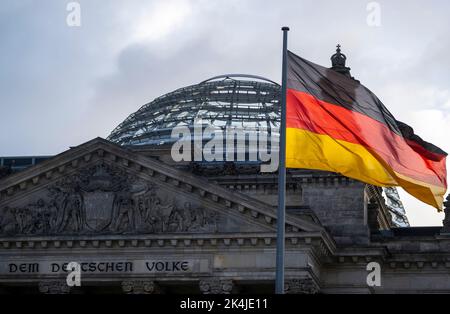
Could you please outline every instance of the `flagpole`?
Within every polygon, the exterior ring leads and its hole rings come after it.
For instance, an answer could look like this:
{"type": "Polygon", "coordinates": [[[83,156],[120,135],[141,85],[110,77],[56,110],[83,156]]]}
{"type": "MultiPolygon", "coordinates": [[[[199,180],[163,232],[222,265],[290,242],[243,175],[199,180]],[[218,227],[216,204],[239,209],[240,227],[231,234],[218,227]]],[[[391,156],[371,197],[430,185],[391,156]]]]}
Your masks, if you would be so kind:
{"type": "Polygon", "coordinates": [[[287,65],[287,38],[289,27],[282,27],[283,35],[282,71],[281,105],[281,121],[279,131],[280,135],[279,146],[279,157],[278,180],[278,200],[277,223],[277,233],[276,256],[276,271],[275,294],[284,294],[284,270],[285,236],[285,196],[286,174],[285,157],[286,151],[286,89],[287,73],[286,69],[287,65]]]}

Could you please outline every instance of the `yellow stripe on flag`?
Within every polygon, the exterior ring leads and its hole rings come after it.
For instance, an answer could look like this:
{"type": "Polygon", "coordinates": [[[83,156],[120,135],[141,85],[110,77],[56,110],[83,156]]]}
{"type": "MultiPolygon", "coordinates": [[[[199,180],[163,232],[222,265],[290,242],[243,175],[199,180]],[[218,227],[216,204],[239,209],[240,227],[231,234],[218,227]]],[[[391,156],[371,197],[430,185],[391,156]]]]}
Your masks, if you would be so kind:
{"type": "Polygon", "coordinates": [[[370,184],[378,186],[401,186],[410,194],[428,204],[440,209],[442,208],[442,199],[445,189],[415,180],[395,172],[386,165],[382,160],[378,160],[368,149],[361,145],[335,139],[327,135],[318,134],[307,130],[292,128],[286,128],[286,168],[296,168],[313,169],[336,172],[348,177],[370,184]]]}
{"type": "Polygon", "coordinates": [[[287,128],[286,137],[286,167],[291,168],[299,168],[314,169],[337,172],[349,177],[374,185],[380,185],[393,186],[398,184],[383,166],[367,149],[360,145],[340,140],[335,139],[327,135],[323,135],[301,129],[291,128],[287,128]]]}

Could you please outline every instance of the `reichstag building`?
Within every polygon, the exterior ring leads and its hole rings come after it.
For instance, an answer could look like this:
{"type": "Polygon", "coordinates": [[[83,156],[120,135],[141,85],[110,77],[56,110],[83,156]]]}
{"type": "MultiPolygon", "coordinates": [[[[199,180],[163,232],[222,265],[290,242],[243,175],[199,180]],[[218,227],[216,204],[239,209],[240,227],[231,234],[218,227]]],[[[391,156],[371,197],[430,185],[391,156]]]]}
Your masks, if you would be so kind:
{"type": "MultiPolygon", "coordinates": [[[[247,158],[256,153],[247,140],[228,147],[223,151],[245,149],[244,157],[211,161],[200,159],[173,161],[172,148],[177,139],[172,136],[175,126],[193,131],[196,119],[202,119],[202,128],[211,127],[219,131],[231,126],[245,129],[248,138],[257,138],[263,134],[270,140],[264,149],[270,151],[278,142],[280,86],[275,82],[253,75],[230,74],[217,76],[197,84],[179,89],[155,99],[127,117],[106,139],[96,138],[53,156],[0,157],[0,294],[111,294],[239,293],[274,293],[276,237],[277,172],[261,172],[262,160],[247,158]],[[69,286],[66,281],[68,273],[67,267],[73,261],[81,267],[81,286],[69,286]]],[[[294,294],[339,293],[450,293],[450,204],[447,197],[443,227],[410,227],[397,191],[368,185],[333,173],[289,168],[287,180],[285,292],[294,294]],[[381,285],[369,285],[367,265],[373,261],[380,265],[381,285]]],[[[350,68],[336,64],[339,52],[332,56],[332,69],[348,75],[350,68]]],[[[189,154],[194,155],[196,144],[192,143],[189,154]]]]}

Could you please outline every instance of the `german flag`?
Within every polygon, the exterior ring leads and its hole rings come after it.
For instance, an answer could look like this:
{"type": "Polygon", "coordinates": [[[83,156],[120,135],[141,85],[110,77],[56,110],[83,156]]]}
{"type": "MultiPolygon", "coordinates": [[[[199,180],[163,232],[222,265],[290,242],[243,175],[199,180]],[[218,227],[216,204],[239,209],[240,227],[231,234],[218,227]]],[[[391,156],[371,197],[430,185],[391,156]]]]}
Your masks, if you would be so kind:
{"type": "Polygon", "coordinates": [[[415,135],[411,127],[397,120],[373,93],[357,81],[333,70],[318,65],[304,59],[288,51],[287,68],[286,123],[286,168],[297,168],[316,169],[335,172],[377,186],[400,186],[416,198],[441,210],[447,186],[446,179],[446,152],[415,135]]]}

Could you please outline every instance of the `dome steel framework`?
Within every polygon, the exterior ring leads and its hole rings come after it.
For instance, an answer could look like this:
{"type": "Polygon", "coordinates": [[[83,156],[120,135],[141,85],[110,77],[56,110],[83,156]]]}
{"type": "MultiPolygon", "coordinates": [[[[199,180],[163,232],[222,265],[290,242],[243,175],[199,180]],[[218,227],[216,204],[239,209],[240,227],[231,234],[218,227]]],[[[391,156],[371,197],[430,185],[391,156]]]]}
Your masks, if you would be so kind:
{"type": "Polygon", "coordinates": [[[173,128],[177,126],[186,126],[193,129],[195,121],[201,119],[202,124],[225,130],[229,126],[244,128],[247,132],[258,132],[265,131],[272,135],[278,135],[281,87],[276,83],[260,76],[239,74],[227,74],[214,77],[195,85],[181,88],[157,98],[151,102],[146,104],[129,116],[109,135],[108,140],[123,145],[160,145],[172,142],[171,133],[173,128]]]}
{"type": "MultiPolygon", "coordinates": [[[[198,84],[185,87],[159,97],[143,106],[134,113],[130,115],[119,125],[113,131],[107,139],[120,145],[159,145],[168,144],[175,141],[171,136],[173,128],[177,126],[186,126],[192,129],[197,119],[201,119],[202,127],[211,126],[224,131],[228,126],[242,127],[248,133],[253,132],[257,133],[266,132],[271,136],[276,138],[275,142],[278,146],[280,115],[281,86],[274,82],[261,76],[238,74],[227,74],[210,78],[198,84]]],[[[395,225],[401,227],[409,225],[405,211],[395,188],[383,188],[388,199],[387,206],[393,216],[392,220],[395,225]]]]}

